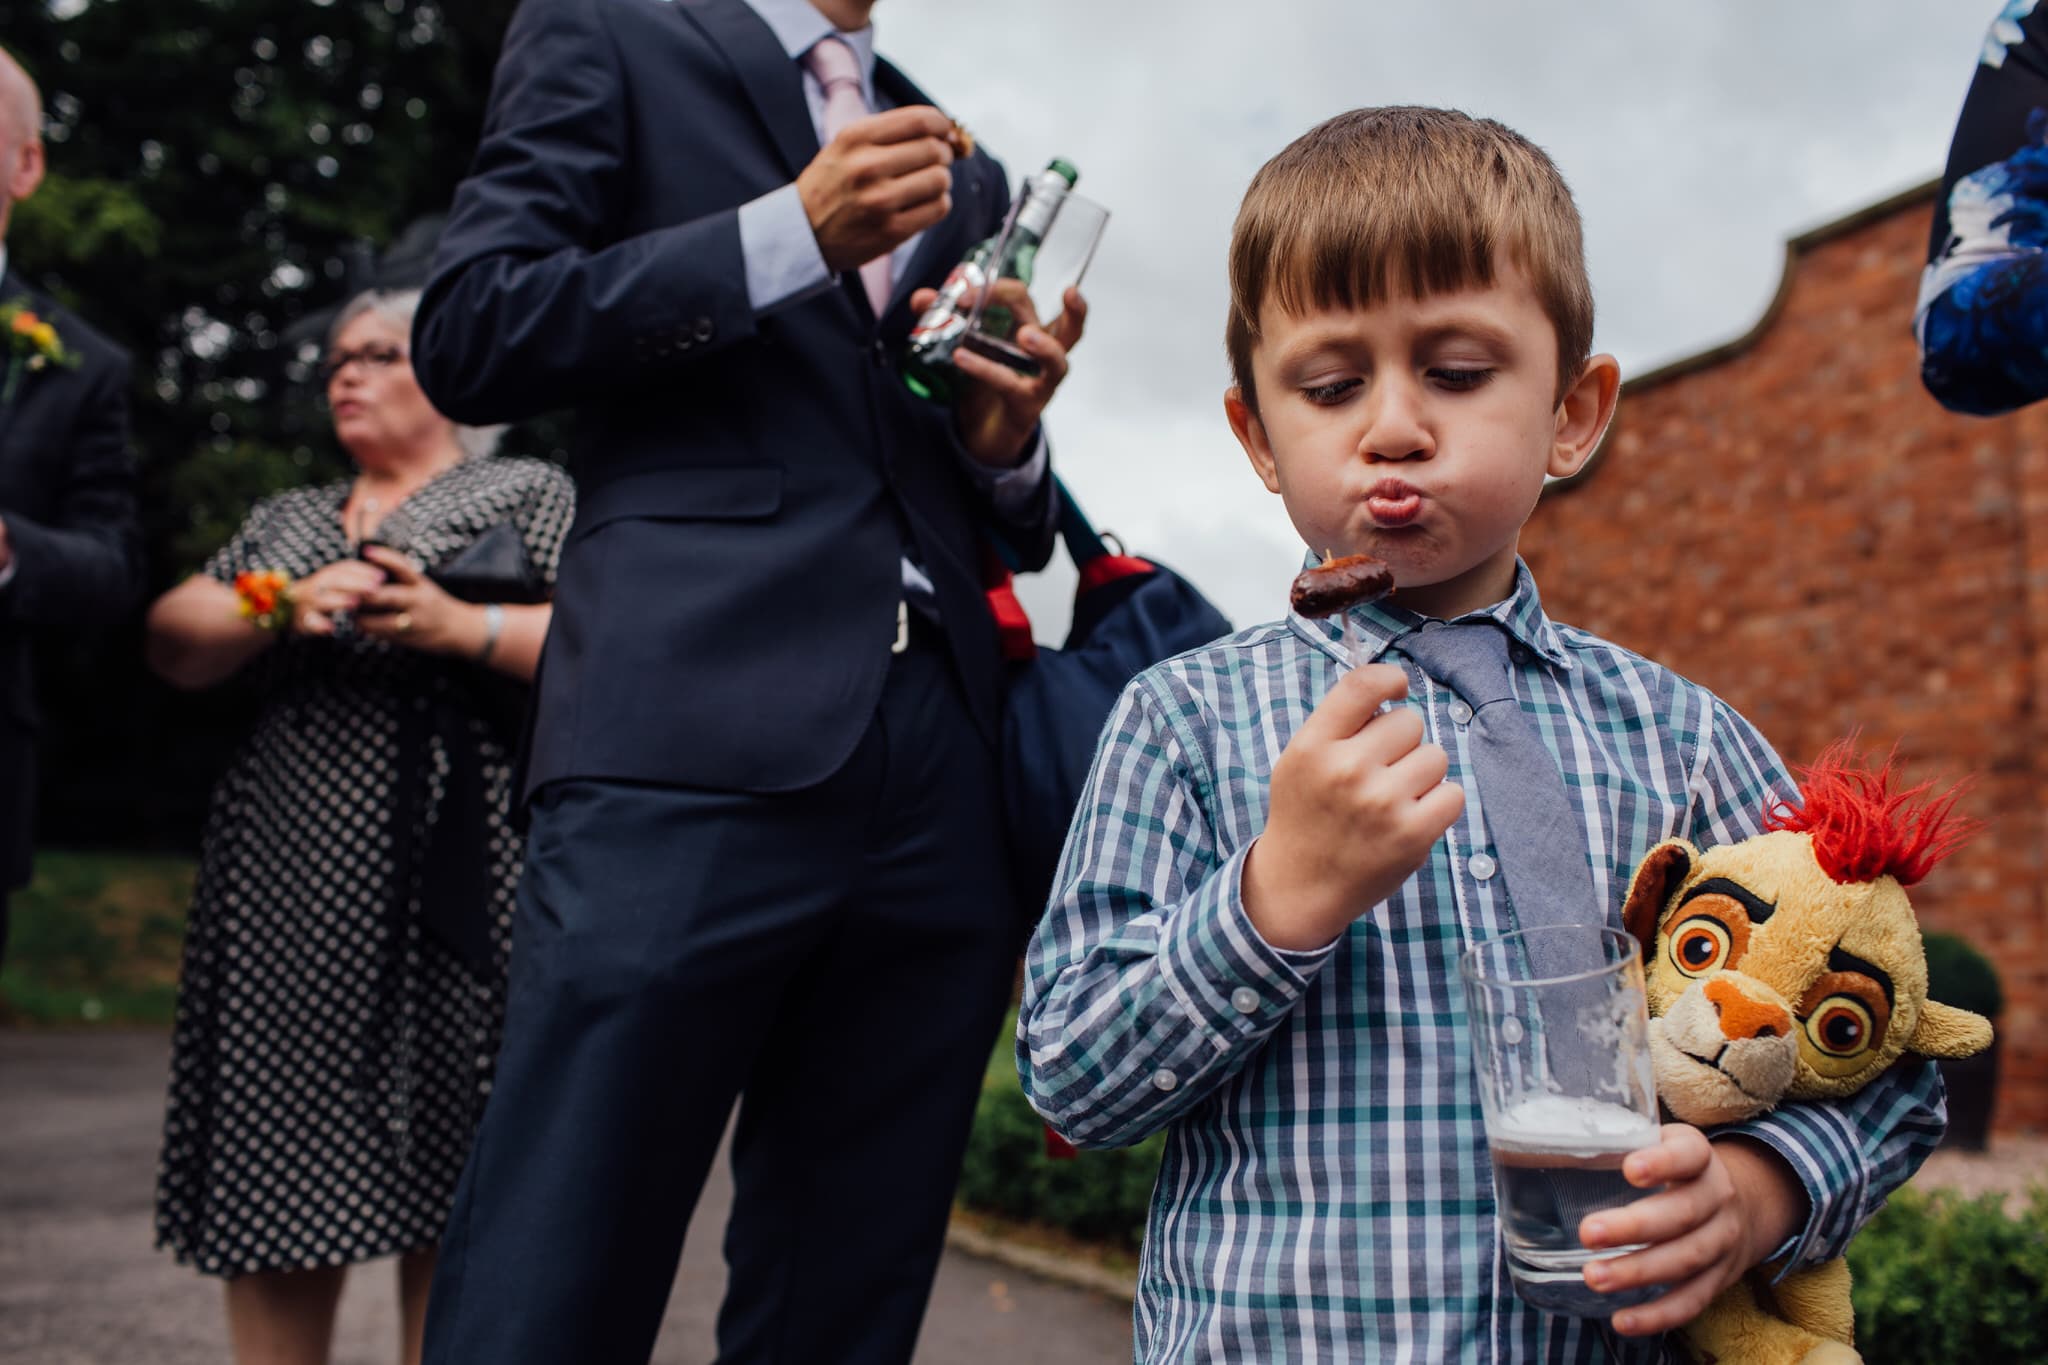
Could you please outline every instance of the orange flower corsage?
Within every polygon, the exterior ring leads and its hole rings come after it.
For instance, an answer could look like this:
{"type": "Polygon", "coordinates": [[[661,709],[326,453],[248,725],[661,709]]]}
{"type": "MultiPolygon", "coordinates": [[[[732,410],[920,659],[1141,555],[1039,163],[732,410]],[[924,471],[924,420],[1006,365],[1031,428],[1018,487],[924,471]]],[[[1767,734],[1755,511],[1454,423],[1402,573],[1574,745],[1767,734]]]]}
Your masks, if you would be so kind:
{"type": "Polygon", "coordinates": [[[0,383],[0,405],[12,402],[24,373],[31,373],[53,365],[69,368],[78,366],[79,357],[64,347],[54,326],[33,311],[25,297],[0,305],[0,337],[4,337],[8,358],[4,381],[0,383]]]}
{"type": "Polygon", "coordinates": [[[277,570],[257,570],[236,574],[233,586],[238,599],[238,614],[259,628],[268,631],[280,630],[289,625],[292,617],[291,577],[277,570]]]}

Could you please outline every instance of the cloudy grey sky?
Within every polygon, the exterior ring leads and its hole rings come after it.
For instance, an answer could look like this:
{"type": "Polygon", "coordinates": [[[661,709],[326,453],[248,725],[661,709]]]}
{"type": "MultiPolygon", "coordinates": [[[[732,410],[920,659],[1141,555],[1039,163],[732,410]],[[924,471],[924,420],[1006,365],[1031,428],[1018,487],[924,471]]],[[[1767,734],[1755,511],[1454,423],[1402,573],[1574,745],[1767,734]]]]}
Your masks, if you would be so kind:
{"type": "MultiPolygon", "coordinates": [[[[1051,409],[1050,424],[1062,473],[1096,521],[1189,575],[1241,625],[1278,615],[1302,550],[1276,499],[1257,483],[1222,419],[1224,262],[1230,224],[1245,184],[1261,162],[1321,118],[1361,104],[1446,104],[1502,120],[1547,148],[1572,183],[1584,215],[1599,312],[1596,342],[1634,374],[1745,332],[1776,289],[1785,238],[1940,173],[1954,119],[1999,0],[1722,0],[1680,5],[1648,0],[1467,0],[1463,3],[1372,0],[1030,0],[886,0],[876,8],[879,44],[1004,159],[1014,178],[1061,154],[1081,167],[1080,189],[1114,214],[1086,284],[1094,311],[1071,378],[1051,409]]],[[[1023,585],[1042,639],[1063,634],[1072,577],[1054,572],[1023,585]]],[[[1911,299],[1900,299],[1899,326],[1908,326],[1911,299]]]]}

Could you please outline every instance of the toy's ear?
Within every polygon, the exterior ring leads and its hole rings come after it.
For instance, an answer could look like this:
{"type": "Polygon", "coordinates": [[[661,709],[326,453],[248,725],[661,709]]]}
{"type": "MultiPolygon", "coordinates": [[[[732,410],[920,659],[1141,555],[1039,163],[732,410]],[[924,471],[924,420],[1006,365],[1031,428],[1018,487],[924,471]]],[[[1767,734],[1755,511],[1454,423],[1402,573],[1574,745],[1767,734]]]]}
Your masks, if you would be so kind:
{"type": "Polygon", "coordinates": [[[1908,1050],[1928,1057],[1961,1058],[1974,1055],[1989,1047],[1994,1037],[1990,1021],[1976,1013],[1929,1000],[1924,1005],[1913,1034],[1907,1044],[1908,1050]]]}
{"type": "Polygon", "coordinates": [[[1672,893],[1690,872],[1698,856],[1698,850],[1685,840],[1666,840],[1652,848],[1638,864],[1622,913],[1624,929],[1639,941],[1644,959],[1648,960],[1655,948],[1659,918],[1672,893]]]}

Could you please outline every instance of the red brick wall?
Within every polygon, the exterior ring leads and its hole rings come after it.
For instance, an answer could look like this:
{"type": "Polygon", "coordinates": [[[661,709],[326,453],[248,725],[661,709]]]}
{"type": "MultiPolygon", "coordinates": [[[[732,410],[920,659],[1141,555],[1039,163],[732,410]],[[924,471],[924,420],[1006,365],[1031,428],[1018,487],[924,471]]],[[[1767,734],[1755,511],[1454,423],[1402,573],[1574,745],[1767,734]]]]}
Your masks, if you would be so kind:
{"type": "Polygon", "coordinates": [[[1626,384],[1615,425],[1599,458],[1578,481],[1551,490],[1522,544],[1553,614],[1644,652],[1711,688],[1752,719],[1791,761],[1802,761],[1857,726],[1875,747],[1899,741],[1910,777],[1980,775],[1964,807],[1991,827],[1913,892],[1924,928],[1960,932],[1993,958],[2004,985],[1997,1129],[2048,1130],[2048,914],[2042,887],[2048,676],[2039,651],[2048,636],[2048,404],[1991,421],[1948,414],[1920,386],[1910,320],[1933,198],[1925,191],[1794,242],[1785,286],[1767,318],[1743,341],[1626,384]]]}

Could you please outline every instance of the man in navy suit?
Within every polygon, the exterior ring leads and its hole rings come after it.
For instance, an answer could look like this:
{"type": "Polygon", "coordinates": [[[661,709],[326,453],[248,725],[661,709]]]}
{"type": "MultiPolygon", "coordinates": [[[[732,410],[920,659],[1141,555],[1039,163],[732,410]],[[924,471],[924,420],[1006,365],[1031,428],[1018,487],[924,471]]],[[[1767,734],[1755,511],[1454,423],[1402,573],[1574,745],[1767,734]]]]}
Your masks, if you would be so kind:
{"type": "Polygon", "coordinates": [[[1039,416],[1063,375],[1086,310],[1074,293],[1058,321],[1019,333],[1043,371],[1034,379],[964,356],[971,392],[952,410],[913,397],[896,370],[915,307],[974,242],[998,230],[1009,199],[1003,170],[984,153],[956,157],[949,121],[895,68],[873,57],[868,0],[526,0],[507,34],[482,144],[452,210],[415,328],[413,366],[438,408],[462,422],[497,422],[573,406],[581,439],[579,511],[561,565],[528,766],[531,818],[507,1027],[493,1094],[446,1231],[428,1319],[427,1358],[436,1362],[644,1362],[653,1344],[688,1219],[737,1096],[728,1291],[718,1326],[721,1362],[906,1361],[922,1314],[984,1065],[1027,923],[1008,886],[995,758],[1004,669],[979,570],[991,529],[1042,566],[1056,525],[1039,416]]]}
{"type": "Polygon", "coordinates": [[[11,56],[0,50],[0,305],[17,304],[50,327],[65,364],[38,350],[33,336],[0,335],[0,957],[5,955],[8,893],[29,881],[35,789],[34,736],[40,717],[32,679],[31,638],[40,630],[112,623],[133,609],[142,591],[142,560],[135,514],[126,412],[127,356],[12,270],[5,237],[13,204],[28,198],[40,184],[44,168],[41,101],[33,82],[11,56]]]}

